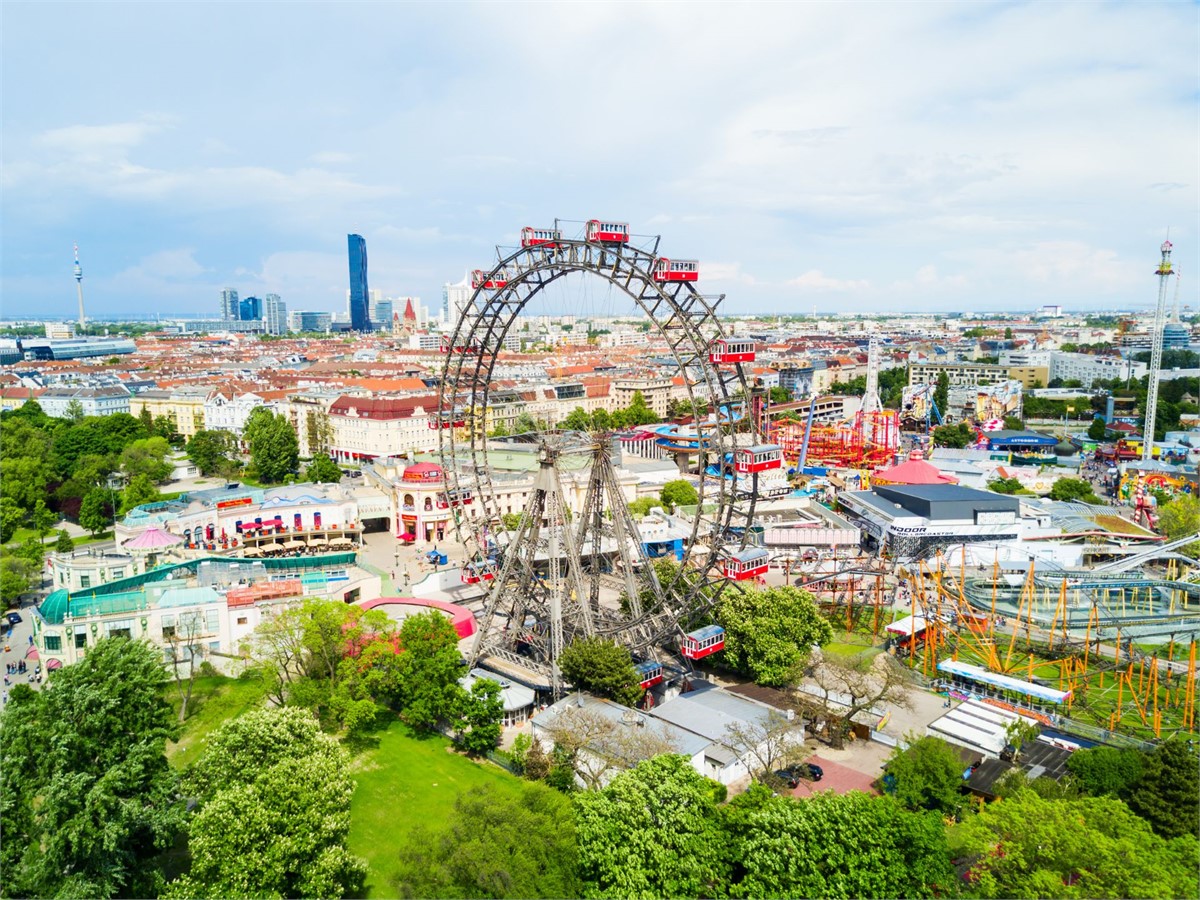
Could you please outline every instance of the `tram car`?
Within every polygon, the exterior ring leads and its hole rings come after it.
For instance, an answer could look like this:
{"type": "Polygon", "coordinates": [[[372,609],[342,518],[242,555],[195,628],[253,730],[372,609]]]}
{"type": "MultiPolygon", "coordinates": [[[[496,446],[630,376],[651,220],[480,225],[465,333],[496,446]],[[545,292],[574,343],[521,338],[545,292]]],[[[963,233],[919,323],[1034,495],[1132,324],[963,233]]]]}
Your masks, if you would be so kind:
{"type": "Polygon", "coordinates": [[[523,248],[538,247],[546,247],[553,248],[558,246],[562,239],[561,231],[557,229],[541,229],[530,227],[524,227],[521,232],[520,244],[523,248]]]}
{"type": "Polygon", "coordinates": [[[737,448],[734,452],[734,470],[741,474],[749,474],[782,468],[783,463],[782,452],[780,446],[763,444],[742,448],[737,448]]]}
{"type": "Polygon", "coordinates": [[[722,569],[724,576],[728,579],[738,581],[751,579],[763,576],[767,573],[769,564],[769,552],[763,548],[749,548],[729,556],[724,562],[722,569]]]}
{"type": "Polygon", "coordinates": [[[654,280],[660,282],[698,282],[699,270],[699,264],[697,260],[673,260],[661,258],[656,261],[652,274],[654,280]]]}
{"type": "Polygon", "coordinates": [[[460,581],[465,584],[476,584],[493,580],[495,576],[495,570],[490,562],[473,561],[465,564],[460,571],[460,581]]]}
{"type": "Polygon", "coordinates": [[[755,343],[751,341],[726,339],[722,338],[714,341],[711,346],[709,356],[711,363],[719,365],[751,362],[755,361],[755,343]]]}
{"type": "Polygon", "coordinates": [[[663,668],[660,663],[653,661],[647,661],[636,663],[634,667],[638,673],[640,686],[644,689],[648,689],[660,683],[664,680],[663,668]]]}
{"type": "Polygon", "coordinates": [[[452,345],[453,338],[449,335],[442,335],[439,349],[441,353],[448,353],[452,352],[459,353],[466,353],[470,354],[478,352],[478,347],[470,345],[452,345]]]}
{"type": "Polygon", "coordinates": [[[439,429],[462,428],[466,426],[466,414],[460,410],[453,411],[440,411],[429,419],[429,427],[433,429],[439,429]]]}
{"type": "Polygon", "coordinates": [[[685,657],[693,660],[700,659],[716,652],[723,650],[725,641],[725,630],[720,625],[709,625],[685,634],[681,642],[681,654],[685,657]]]}
{"type": "Polygon", "coordinates": [[[585,237],[588,242],[601,243],[629,243],[629,227],[627,223],[602,222],[593,218],[586,223],[585,237]]]}
{"type": "Polygon", "coordinates": [[[472,272],[471,281],[471,288],[478,289],[497,290],[505,287],[508,282],[506,272],[502,271],[496,273],[492,273],[477,269],[472,272]]]}

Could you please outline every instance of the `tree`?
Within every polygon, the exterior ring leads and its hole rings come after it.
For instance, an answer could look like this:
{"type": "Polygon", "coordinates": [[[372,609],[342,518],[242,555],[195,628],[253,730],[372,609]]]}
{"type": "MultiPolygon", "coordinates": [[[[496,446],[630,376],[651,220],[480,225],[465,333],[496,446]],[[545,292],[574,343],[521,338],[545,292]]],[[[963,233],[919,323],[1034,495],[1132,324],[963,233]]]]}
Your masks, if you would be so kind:
{"type": "Polygon", "coordinates": [[[342,476],[342,471],[329,455],[322,454],[315,456],[307,467],[304,474],[305,480],[316,483],[338,483],[342,476]]]}
{"type": "Polygon", "coordinates": [[[596,636],[575,639],[560,654],[558,664],[564,678],[582,690],[586,690],[627,706],[638,706],[644,693],[629,651],[611,640],[596,636]]]}
{"type": "MultiPolygon", "coordinates": [[[[1159,509],[1158,527],[1170,541],[1200,533],[1200,499],[1190,495],[1181,494],[1159,509]]],[[[1179,552],[1193,557],[1200,556],[1200,540],[1184,546],[1179,552]]]]}
{"type": "Polygon", "coordinates": [[[1041,732],[1040,726],[1035,722],[1018,717],[1008,723],[1005,729],[1006,742],[1013,748],[1013,760],[1019,759],[1023,747],[1037,740],[1041,732]]]}
{"type": "Polygon", "coordinates": [[[173,468],[167,460],[170,448],[167,440],[159,435],[134,441],[121,451],[119,465],[121,470],[131,479],[139,475],[147,476],[153,484],[163,484],[170,480],[173,468]]]}
{"type": "Polygon", "coordinates": [[[673,510],[681,506],[693,506],[699,503],[699,494],[695,487],[688,481],[684,479],[675,479],[664,484],[660,493],[660,499],[666,509],[673,510]]]}
{"type": "Polygon", "coordinates": [[[176,736],[171,709],[161,694],[165,676],[159,652],[148,643],[108,637],[95,643],[84,659],[56,673],[51,688],[38,692],[13,690],[0,724],[0,809],[3,815],[4,896],[117,897],[156,896],[162,881],[155,857],[171,845],[183,822],[184,809],[177,797],[176,778],[165,758],[166,741],[176,736]]]}
{"type": "Polygon", "coordinates": [[[822,692],[822,705],[827,719],[830,739],[835,747],[841,747],[850,731],[854,717],[870,710],[881,703],[908,708],[910,704],[905,669],[891,657],[884,653],[871,658],[848,659],[825,654],[813,672],[813,680],[822,692]]]}
{"type": "Polygon", "coordinates": [[[972,860],[966,876],[972,894],[981,897],[1077,898],[1186,897],[1197,896],[1197,869],[1200,864],[1200,844],[1193,835],[1168,841],[1154,834],[1146,823],[1135,816],[1118,800],[1090,797],[1071,800],[1047,800],[1026,789],[998,803],[989,804],[952,832],[951,853],[972,860]]]}
{"type": "Polygon", "coordinates": [[[820,614],[810,594],[799,588],[784,586],[763,589],[731,590],[722,593],[715,616],[725,629],[724,662],[735,670],[749,676],[762,685],[784,685],[795,679],[797,669],[807,661],[814,645],[822,645],[832,640],[832,628],[820,614]]]}
{"type": "Polygon", "coordinates": [[[6,543],[11,540],[16,531],[23,523],[26,517],[26,511],[19,506],[8,495],[0,497],[0,543],[6,543]]]}
{"type": "Polygon", "coordinates": [[[592,418],[587,411],[580,407],[576,407],[560,422],[560,427],[565,430],[584,431],[588,431],[592,429],[592,418]]]}
{"type": "Polygon", "coordinates": [[[164,896],[173,898],[248,896],[309,897],[359,896],[365,882],[366,864],[346,849],[354,782],[348,771],[349,757],[333,738],[321,733],[314,717],[294,707],[252,711],[226,723],[210,735],[205,749],[185,783],[199,806],[190,828],[191,872],[172,882],[164,896]]]}
{"type": "Polygon", "coordinates": [[[286,417],[281,414],[273,414],[265,407],[258,407],[251,413],[244,430],[244,437],[249,447],[251,463],[261,480],[271,483],[281,483],[286,476],[296,470],[299,460],[298,442],[295,431],[286,417]]]}
{"type": "Polygon", "coordinates": [[[1079,501],[1087,503],[1101,503],[1100,499],[1094,495],[1092,486],[1089,482],[1083,479],[1064,477],[1056,480],[1048,495],[1050,499],[1058,501],[1079,501]]]}
{"type": "Polygon", "coordinates": [[[825,792],[799,802],[780,797],[752,797],[741,805],[750,807],[734,834],[729,851],[736,860],[729,895],[745,897],[825,897],[832,898],[945,896],[953,879],[942,821],[933,813],[912,813],[887,799],[854,791],[841,795],[825,792]]]}
{"type": "Polygon", "coordinates": [[[1085,793],[1092,796],[1107,796],[1124,799],[1141,778],[1145,764],[1145,755],[1137,750],[1099,746],[1076,751],[1070,755],[1066,764],[1078,787],[1085,793]]]}
{"type": "Polygon", "coordinates": [[[581,896],[577,870],[578,852],[572,808],[569,799],[543,785],[524,784],[516,794],[498,791],[490,785],[460,793],[443,827],[418,826],[400,850],[400,869],[392,885],[400,897],[560,898],[581,896]]]}
{"type": "Polygon", "coordinates": [[[727,724],[725,730],[725,744],[736,752],[741,759],[752,759],[754,764],[752,773],[761,781],[769,779],[777,768],[799,762],[806,754],[803,743],[803,720],[797,717],[790,717],[771,709],[764,719],[754,722],[727,724]]]}
{"type": "Polygon", "coordinates": [[[641,497],[627,503],[631,515],[637,518],[645,517],[652,509],[661,507],[662,503],[661,499],[653,497],[641,497]]]}
{"type": "Polygon", "coordinates": [[[1167,838],[1200,834],[1200,811],[1197,806],[1197,798],[1200,794],[1200,760],[1195,749],[1179,736],[1160,743],[1146,760],[1143,775],[1129,793],[1127,801],[1131,810],[1149,823],[1157,834],[1167,838]]]}
{"type": "Polygon", "coordinates": [[[975,434],[969,425],[965,423],[959,423],[955,425],[945,425],[933,427],[932,438],[934,446],[958,449],[963,449],[975,441],[975,434]]]}
{"type": "Polygon", "coordinates": [[[947,415],[949,399],[949,376],[947,372],[941,371],[937,376],[935,388],[933,392],[933,400],[939,410],[943,416],[947,415]]]}
{"type": "Polygon", "coordinates": [[[149,475],[139,474],[133,478],[122,493],[121,512],[126,513],[144,504],[158,502],[162,496],[149,475]]]}
{"type": "Polygon", "coordinates": [[[430,729],[442,720],[452,718],[462,707],[463,690],[458,683],[465,671],[458,647],[458,636],[448,619],[439,612],[432,611],[405,618],[399,630],[398,681],[396,693],[403,717],[415,728],[430,729]]]}
{"type": "Polygon", "coordinates": [[[520,524],[521,518],[521,513],[505,513],[501,515],[501,523],[504,529],[511,531],[517,530],[520,524]]]}
{"type": "Polygon", "coordinates": [[[174,625],[163,625],[163,635],[167,644],[165,651],[180,702],[178,721],[182,724],[186,719],[197,671],[205,656],[206,647],[200,637],[206,632],[199,613],[185,611],[178,614],[174,625]]]}
{"type": "Polygon", "coordinates": [[[1107,424],[1103,416],[1096,416],[1087,430],[1087,434],[1090,439],[1097,441],[1103,441],[1107,433],[1107,424]]]}
{"type": "Polygon", "coordinates": [[[227,432],[201,429],[197,431],[188,443],[186,449],[188,457],[197,467],[202,475],[209,476],[228,473],[235,466],[231,457],[234,448],[234,437],[227,432]]]}
{"type": "Polygon", "coordinates": [[[476,678],[469,691],[464,696],[460,722],[456,729],[456,744],[471,755],[483,755],[495,749],[501,740],[504,709],[500,683],[488,678],[476,678]]]}
{"type": "Polygon", "coordinates": [[[23,594],[30,590],[37,572],[36,568],[27,560],[6,550],[0,558],[0,598],[8,605],[15,604],[23,594]]]}
{"type": "Polygon", "coordinates": [[[953,815],[961,808],[964,763],[955,749],[945,741],[937,737],[925,736],[912,741],[907,748],[897,747],[889,757],[886,768],[894,789],[891,796],[905,808],[914,811],[931,810],[953,815]]]}
{"type": "Polygon", "coordinates": [[[85,411],[81,402],[77,399],[73,399],[67,403],[65,410],[65,417],[73,423],[79,423],[85,416],[85,411]]]}
{"type": "Polygon", "coordinates": [[[633,769],[615,776],[604,789],[579,794],[574,802],[583,898],[650,898],[712,896],[724,879],[720,834],[715,805],[709,783],[692,768],[686,756],[664,755],[642,762],[633,769]]]}
{"type": "Polygon", "coordinates": [[[74,542],[70,535],[65,529],[60,529],[58,533],[55,545],[55,552],[62,554],[67,554],[72,552],[74,548],[74,542]]]}
{"type": "Polygon", "coordinates": [[[114,521],[111,504],[111,492],[101,488],[93,488],[83,499],[79,514],[79,525],[91,532],[94,537],[104,531],[114,521]]]}
{"type": "Polygon", "coordinates": [[[648,759],[665,754],[676,753],[680,749],[660,723],[644,722],[638,727],[631,727],[588,707],[568,706],[559,713],[547,729],[556,753],[589,790],[603,785],[614,771],[627,770],[648,759]]]}
{"type": "Polygon", "coordinates": [[[38,499],[30,516],[31,524],[40,541],[44,541],[45,537],[53,530],[53,526],[57,520],[57,516],[47,507],[44,499],[38,499]]]}
{"type": "Polygon", "coordinates": [[[987,483],[987,488],[996,493],[1007,495],[1019,494],[1026,491],[1023,484],[1017,478],[999,478],[987,483]]]}

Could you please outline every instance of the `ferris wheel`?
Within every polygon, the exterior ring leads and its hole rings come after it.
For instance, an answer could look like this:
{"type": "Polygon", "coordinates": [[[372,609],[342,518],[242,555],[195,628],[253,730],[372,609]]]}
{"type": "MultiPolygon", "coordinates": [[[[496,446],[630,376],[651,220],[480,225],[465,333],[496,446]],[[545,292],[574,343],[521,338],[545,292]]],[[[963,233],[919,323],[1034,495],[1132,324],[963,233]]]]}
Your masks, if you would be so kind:
{"type": "Polygon", "coordinates": [[[688,657],[686,630],[700,624],[722,592],[740,580],[766,572],[766,552],[749,546],[759,470],[782,465],[778,450],[762,443],[759,418],[750,412],[751,389],[742,364],[754,358],[742,344],[731,354],[716,312],[722,297],[699,293],[696,261],[667,259],[657,254],[659,237],[635,239],[627,224],[590,220],[570,237],[557,220],[553,229],[524,228],[517,248],[497,247],[497,264],[471,274],[472,292],[442,344],[443,354],[437,421],[442,464],[458,537],[471,554],[461,578],[487,590],[469,660],[521,678],[533,672],[557,695],[563,689],[557,662],[564,647],[577,637],[601,636],[627,647],[650,682],[682,642],[688,657]],[[533,430],[499,440],[489,437],[496,378],[514,359],[500,354],[516,324],[552,294],[554,315],[568,316],[572,302],[589,297],[590,284],[622,302],[648,327],[648,351],[657,356],[698,414],[686,437],[639,435],[673,447],[681,469],[698,474],[700,499],[673,567],[658,566],[631,515],[613,456],[622,436],[607,428],[568,431],[537,424],[533,430]],[[506,500],[511,509],[510,479],[498,464],[511,457],[514,445],[537,464],[517,527],[504,527],[506,500]],[[464,498],[478,500],[468,511],[464,498]]]}

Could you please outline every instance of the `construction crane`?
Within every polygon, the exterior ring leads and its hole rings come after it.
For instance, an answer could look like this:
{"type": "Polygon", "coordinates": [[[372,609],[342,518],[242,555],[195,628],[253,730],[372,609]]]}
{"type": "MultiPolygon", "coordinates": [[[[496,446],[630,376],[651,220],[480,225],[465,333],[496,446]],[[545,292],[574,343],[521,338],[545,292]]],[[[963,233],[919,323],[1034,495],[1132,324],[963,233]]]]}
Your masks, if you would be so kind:
{"type": "Polygon", "coordinates": [[[1173,244],[1167,239],[1160,247],[1161,261],[1156,273],[1159,278],[1159,287],[1156,310],[1151,337],[1152,343],[1143,434],[1143,462],[1152,460],[1157,407],[1163,350],[1166,304],[1167,282],[1172,273],[1171,253],[1173,244]]]}

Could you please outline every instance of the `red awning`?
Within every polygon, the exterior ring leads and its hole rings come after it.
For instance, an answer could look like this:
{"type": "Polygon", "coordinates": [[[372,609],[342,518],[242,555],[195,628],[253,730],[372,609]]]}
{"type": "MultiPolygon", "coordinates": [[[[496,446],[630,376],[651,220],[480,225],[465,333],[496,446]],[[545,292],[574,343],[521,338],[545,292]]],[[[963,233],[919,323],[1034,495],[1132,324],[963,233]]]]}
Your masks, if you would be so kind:
{"type": "Polygon", "coordinates": [[[27,650],[25,657],[27,659],[37,660],[40,659],[39,653],[36,646],[30,645],[27,650]]]}
{"type": "Polygon", "coordinates": [[[406,542],[410,542],[415,541],[416,535],[412,533],[405,533],[400,536],[399,540],[406,542]]]}
{"type": "Polygon", "coordinates": [[[49,670],[58,669],[62,667],[62,661],[58,659],[53,658],[47,661],[46,668],[49,670]]]}

